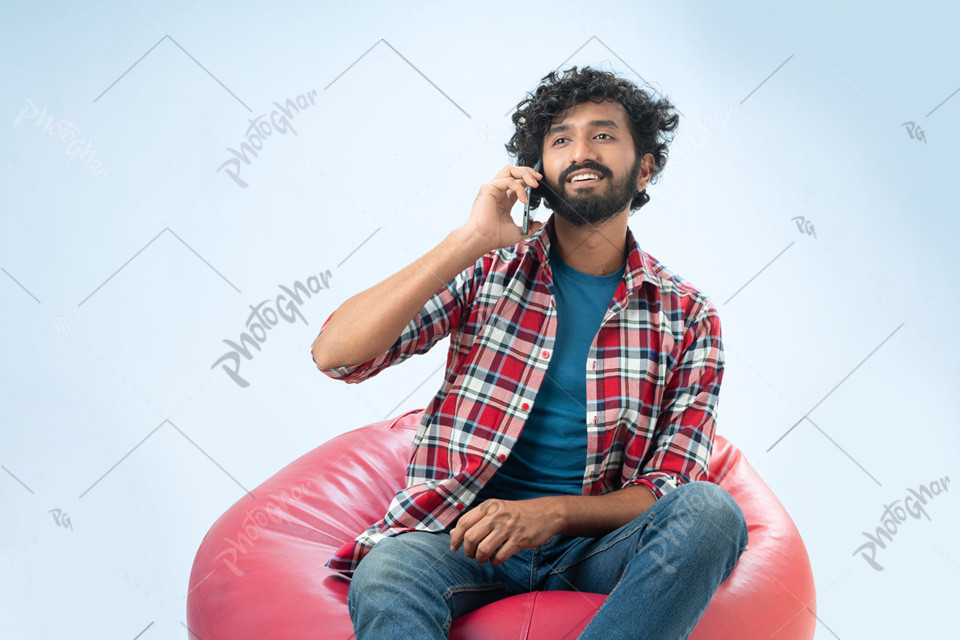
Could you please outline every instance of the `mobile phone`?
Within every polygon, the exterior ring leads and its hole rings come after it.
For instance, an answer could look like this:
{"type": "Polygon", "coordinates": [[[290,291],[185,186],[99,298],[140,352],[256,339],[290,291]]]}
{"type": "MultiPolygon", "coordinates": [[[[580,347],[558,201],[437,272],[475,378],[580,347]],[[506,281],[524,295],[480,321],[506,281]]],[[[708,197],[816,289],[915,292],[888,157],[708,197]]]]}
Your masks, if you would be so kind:
{"type": "MultiPolygon", "coordinates": [[[[528,186],[526,188],[526,200],[524,208],[522,232],[524,236],[528,233],[529,221],[530,216],[529,212],[530,206],[530,196],[532,187],[528,186]]],[[[537,160],[537,164],[532,168],[537,172],[541,172],[542,166],[542,158],[537,160]]]]}

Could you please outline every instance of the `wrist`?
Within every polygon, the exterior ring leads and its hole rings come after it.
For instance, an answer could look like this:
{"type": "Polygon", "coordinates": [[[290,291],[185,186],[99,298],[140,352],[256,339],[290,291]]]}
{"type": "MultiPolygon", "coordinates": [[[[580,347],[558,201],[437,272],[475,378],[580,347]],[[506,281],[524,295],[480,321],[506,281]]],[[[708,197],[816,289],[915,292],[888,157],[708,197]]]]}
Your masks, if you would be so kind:
{"type": "Polygon", "coordinates": [[[481,233],[466,225],[465,225],[454,230],[451,234],[458,246],[470,255],[479,258],[495,248],[491,244],[481,233]]]}
{"type": "Polygon", "coordinates": [[[566,496],[560,495],[555,496],[550,496],[551,501],[551,518],[554,524],[555,531],[562,534],[568,527],[570,516],[570,502],[566,496]]]}

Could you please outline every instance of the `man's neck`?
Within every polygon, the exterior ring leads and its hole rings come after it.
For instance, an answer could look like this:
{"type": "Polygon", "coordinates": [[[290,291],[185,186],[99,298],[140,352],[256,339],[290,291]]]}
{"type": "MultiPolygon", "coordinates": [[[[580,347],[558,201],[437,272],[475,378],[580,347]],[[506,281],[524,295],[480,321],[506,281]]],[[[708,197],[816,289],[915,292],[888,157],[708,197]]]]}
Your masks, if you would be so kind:
{"type": "Polygon", "coordinates": [[[623,266],[627,256],[626,242],[627,222],[627,212],[625,211],[595,227],[588,225],[577,227],[564,218],[554,215],[554,228],[551,238],[552,250],[557,251],[562,261],[577,271],[592,275],[602,276],[614,273],[623,266]]]}

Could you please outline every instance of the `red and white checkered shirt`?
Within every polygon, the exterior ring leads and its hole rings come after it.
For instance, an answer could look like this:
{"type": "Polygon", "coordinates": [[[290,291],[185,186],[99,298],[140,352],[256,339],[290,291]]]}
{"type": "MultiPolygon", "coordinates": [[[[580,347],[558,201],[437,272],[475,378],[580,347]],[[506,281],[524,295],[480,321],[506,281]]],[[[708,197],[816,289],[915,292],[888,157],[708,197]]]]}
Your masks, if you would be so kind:
{"type": "MultiPolygon", "coordinates": [[[[555,345],[558,317],[552,292],[553,274],[548,260],[554,213],[528,240],[486,253],[432,296],[386,353],[361,364],[319,370],[333,378],[356,384],[415,354],[424,354],[447,335],[451,337],[443,385],[424,410],[406,473],[407,486],[394,495],[385,517],[339,549],[325,566],[349,576],[378,540],[411,530],[441,531],[467,507],[508,456],[530,414],[555,345]]],[[[581,494],[600,495],[636,484],[648,486],[658,499],[678,486],[705,477],[713,447],[716,409],[724,367],[720,322],[713,301],[639,248],[629,226],[625,243],[629,252],[624,272],[585,361],[587,454],[581,494]]]]}

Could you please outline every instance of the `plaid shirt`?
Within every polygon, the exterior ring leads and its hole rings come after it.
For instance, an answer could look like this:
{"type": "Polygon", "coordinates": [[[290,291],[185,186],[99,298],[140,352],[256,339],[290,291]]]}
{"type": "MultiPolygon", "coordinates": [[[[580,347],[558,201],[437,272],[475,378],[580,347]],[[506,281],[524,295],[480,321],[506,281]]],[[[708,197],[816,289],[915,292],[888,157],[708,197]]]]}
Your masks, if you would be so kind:
{"type": "MultiPolygon", "coordinates": [[[[407,486],[395,494],[383,519],[340,548],[325,566],[348,576],[378,541],[413,529],[441,531],[466,509],[508,456],[530,413],[555,346],[558,318],[552,289],[553,277],[549,259],[553,213],[541,229],[517,245],[488,252],[434,294],[386,353],[361,364],[319,370],[330,377],[356,384],[415,354],[424,354],[447,335],[451,338],[443,384],[422,414],[406,473],[407,486]]],[[[637,484],[648,486],[658,499],[680,485],[706,477],[713,444],[716,408],[724,366],[720,324],[713,301],[639,248],[628,226],[625,246],[629,251],[624,272],[585,361],[586,399],[584,418],[588,447],[581,494],[599,495],[637,484]]]]}

